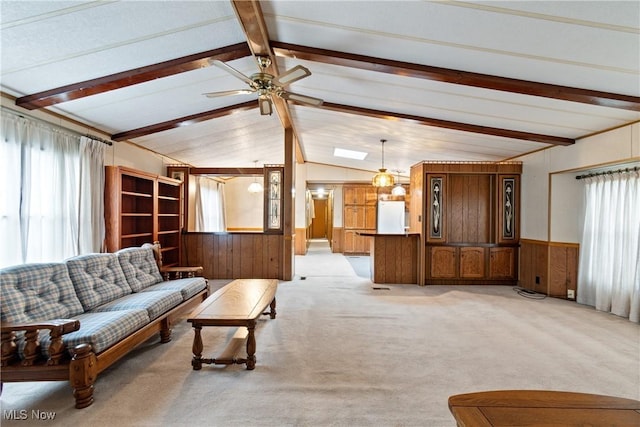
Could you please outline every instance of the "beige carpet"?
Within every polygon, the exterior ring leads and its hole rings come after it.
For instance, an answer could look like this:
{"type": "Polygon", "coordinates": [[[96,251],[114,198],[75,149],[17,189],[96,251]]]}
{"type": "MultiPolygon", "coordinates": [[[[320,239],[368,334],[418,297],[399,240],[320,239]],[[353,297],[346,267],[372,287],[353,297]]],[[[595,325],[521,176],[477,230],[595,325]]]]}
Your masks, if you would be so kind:
{"type": "MultiPolygon", "coordinates": [[[[390,285],[377,291],[369,280],[357,276],[344,258],[321,248],[312,255],[296,258],[296,278],[291,282],[281,282],[278,292],[278,318],[261,320],[257,329],[257,365],[255,371],[247,371],[241,366],[204,366],[201,371],[193,371],[190,366],[192,331],[185,321],[175,327],[172,342],[162,345],[154,339],[99,376],[95,391],[96,402],[87,409],[75,410],[68,383],[5,383],[2,399],[2,425],[121,426],[455,426],[446,404],[449,395],[482,390],[509,389],[550,389],[604,394],[640,399],[640,327],[624,319],[567,301],[549,298],[537,300],[522,297],[509,287],[489,286],[440,286],[390,285]],[[26,410],[30,418],[33,410],[56,412],[54,421],[11,421],[6,419],[10,410],[26,410]]],[[[233,330],[221,328],[204,328],[205,357],[219,353],[233,330]]]]}

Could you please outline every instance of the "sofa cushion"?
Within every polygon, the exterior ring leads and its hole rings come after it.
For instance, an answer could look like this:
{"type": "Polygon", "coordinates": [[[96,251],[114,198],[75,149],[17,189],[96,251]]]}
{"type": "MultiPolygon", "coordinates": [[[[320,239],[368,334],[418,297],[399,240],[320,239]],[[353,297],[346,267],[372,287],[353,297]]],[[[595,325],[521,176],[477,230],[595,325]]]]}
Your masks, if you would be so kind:
{"type": "Polygon", "coordinates": [[[145,292],[130,294],[122,297],[116,300],[100,306],[93,309],[92,312],[97,312],[116,311],[132,309],[142,309],[146,310],[150,320],[155,319],[182,302],[182,294],[178,291],[157,291],[153,292],[145,292]]]}
{"type": "Polygon", "coordinates": [[[207,287],[206,280],[201,277],[195,277],[191,278],[187,278],[167,281],[156,284],[144,289],[144,292],[153,291],[171,290],[176,291],[180,291],[182,295],[182,299],[186,301],[207,287]]]}
{"type": "Polygon", "coordinates": [[[2,322],[21,323],[40,321],[59,318],[73,318],[84,311],[81,303],[76,295],[74,287],[64,263],[39,263],[12,266],[0,270],[1,307],[0,314],[2,322]]]}
{"type": "Polygon", "coordinates": [[[149,286],[164,281],[158,268],[151,245],[143,247],[135,247],[122,249],[116,252],[119,261],[126,278],[133,292],[138,292],[149,286]]]}
{"type": "MultiPolygon", "coordinates": [[[[146,311],[141,309],[136,310],[130,310],[84,313],[76,317],[80,322],[81,328],[77,331],[62,336],[70,355],[75,346],[83,343],[87,343],[91,345],[95,353],[99,353],[109,348],[140,328],[149,323],[150,320],[146,311]]],[[[40,338],[40,342],[43,354],[48,357],[48,350],[50,343],[50,338],[47,331],[41,331],[40,338]]]]}
{"type": "Polygon", "coordinates": [[[116,255],[112,253],[102,253],[100,254],[91,254],[83,255],[67,259],[66,262],[72,282],[73,282],[77,295],[85,310],[88,311],[98,306],[115,300],[132,292],[121,268],[120,264],[116,255]]]}

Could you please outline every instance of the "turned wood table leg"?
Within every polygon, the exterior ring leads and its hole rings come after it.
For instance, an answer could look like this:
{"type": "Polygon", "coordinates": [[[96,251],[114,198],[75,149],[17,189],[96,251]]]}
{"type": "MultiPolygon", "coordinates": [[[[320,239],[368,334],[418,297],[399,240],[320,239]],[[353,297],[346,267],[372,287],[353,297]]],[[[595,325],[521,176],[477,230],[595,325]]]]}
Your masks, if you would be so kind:
{"type": "Polygon", "coordinates": [[[255,331],[256,321],[250,321],[247,326],[248,331],[247,344],[246,342],[247,358],[246,365],[248,370],[252,370],[255,368],[256,360],[255,354],[256,348],[255,331]]]}
{"type": "Polygon", "coordinates": [[[202,367],[202,356],[203,346],[201,334],[202,325],[194,325],[194,330],[195,334],[192,348],[193,356],[192,362],[192,366],[194,370],[200,370],[202,367]]]}
{"type": "Polygon", "coordinates": [[[276,317],[276,299],[275,296],[270,304],[270,317],[271,319],[275,319],[276,317]]]}

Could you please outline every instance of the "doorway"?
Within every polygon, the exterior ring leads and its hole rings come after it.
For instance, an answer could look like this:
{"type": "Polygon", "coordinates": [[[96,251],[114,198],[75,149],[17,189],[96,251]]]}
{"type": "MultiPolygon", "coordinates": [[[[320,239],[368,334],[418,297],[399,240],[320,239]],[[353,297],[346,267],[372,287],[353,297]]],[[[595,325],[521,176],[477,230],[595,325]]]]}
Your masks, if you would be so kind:
{"type": "Polygon", "coordinates": [[[327,199],[313,198],[314,208],[314,217],[312,221],[311,232],[311,239],[328,239],[327,228],[328,206],[327,199]]]}

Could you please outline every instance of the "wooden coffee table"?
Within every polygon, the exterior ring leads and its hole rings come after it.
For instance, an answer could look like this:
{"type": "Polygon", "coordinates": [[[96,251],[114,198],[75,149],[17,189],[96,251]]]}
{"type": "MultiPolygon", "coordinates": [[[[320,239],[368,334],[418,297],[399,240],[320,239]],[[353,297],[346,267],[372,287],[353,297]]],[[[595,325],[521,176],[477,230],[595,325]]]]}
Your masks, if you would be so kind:
{"type": "Polygon", "coordinates": [[[449,408],[459,427],[536,426],[640,426],[640,401],[609,396],[580,393],[537,390],[505,390],[471,393],[451,396],[448,401],[449,408]]]}
{"type": "Polygon", "coordinates": [[[254,370],[256,361],[255,354],[256,348],[255,333],[256,319],[265,314],[270,315],[271,320],[276,318],[276,301],[275,296],[278,283],[277,279],[237,279],[223,287],[210,296],[193,311],[187,320],[193,326],[195,334],[192,350],[193,354],[192,365],[194,370],[200,370],[203,363],[212,364],[246,364],[247,370],[254,370]],[[201,334],[201,329],[206,326],[239,327],[246,327],[246,333],[244,329],[239,329],[222,356],[217,358],[202,358],[203,344],[201,334]],[[246,358],[235,357],[237,342],[242,342],[246,339],[246,358]],[[265,312],[268,306],[270,310],[265,312]]]}

